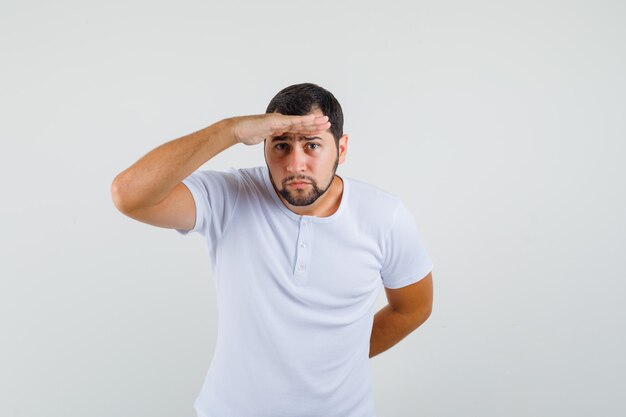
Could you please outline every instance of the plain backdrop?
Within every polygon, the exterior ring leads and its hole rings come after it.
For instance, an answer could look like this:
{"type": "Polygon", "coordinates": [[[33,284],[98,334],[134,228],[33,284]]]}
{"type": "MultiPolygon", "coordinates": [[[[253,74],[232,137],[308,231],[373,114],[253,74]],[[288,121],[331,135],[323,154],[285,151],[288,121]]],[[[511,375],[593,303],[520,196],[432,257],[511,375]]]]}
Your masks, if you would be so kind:
{"type": "MultiPolygon", "coordinates": [[[[263,113],[270,99],[286,85],[311,81],[331,90],[342,104],[349,141],[347,157],[337,174],[369,182],[401,197],[412,211],[434,263],[434,310],[428,321],[393,348],[372,359],[376,408],[378,417],[625,416],[626,404],[617,397],[625,392],[626,168],[626,4],[621,1],[264,1],[1,1],[0,6],[0,184],[2,193],[0,247],[0,417],[194,417],[192,405],[211,361],[216,335],[215,289],[206,247],[199,235],[185,236],[127,218],[113,206],[109,187],[115,175],[157,146],[230,116],[263,113]]],[[[201,167],[221,170],[264,164],[262,147],[237,145],[201,167]]],[[[381,291],[380,308],[387,302],[381,291]]]]}

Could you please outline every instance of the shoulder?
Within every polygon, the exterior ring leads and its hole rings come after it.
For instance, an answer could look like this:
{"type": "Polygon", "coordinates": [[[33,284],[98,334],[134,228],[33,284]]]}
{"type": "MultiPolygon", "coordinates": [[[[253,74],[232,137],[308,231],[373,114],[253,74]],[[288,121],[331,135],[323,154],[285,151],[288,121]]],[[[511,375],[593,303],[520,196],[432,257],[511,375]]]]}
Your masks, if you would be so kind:
{"type": "Polygon", "coordinates": [[[221,182],[230,185],[237,185],[241,183],[245,183],[247,181],[262,181],[262,167],[238,168],[231,167],[224,170],[210,169],[201,169],[194,172],[189,177],[194,177],[198,180],[205,182],[221,182]]]}
{"type": "Polygon", "coordinates": [[[253,190],[258,190],[262,191],[264,188],[264,176],[266,175],[265,171],[267,168],[263,166],[253,166],[255,167],[235,168],[230,168],[230,172],[238,177],[238,179],[244,189],[253,190]]]}
{"type": "Polygon", "coordinates": [[[355,204],[361,210],[367,210],[377,214],[394,212],[398,206],[402,204],[400,197],[375,185],[353,178],[345,177],[350,184],[350,196],[351,202],[355,204]]]}
{"type": "Polygon", "coordinates": [[[235,173],[241,177],[239,178],[258,181],[262,181],[264,173],[264,169],[267,167],[261,166],[253,166],[255,167],[234,168],[230,168],[230,172],[235,173]]]}
{"type": "Polygon", "coordinates": [[[403,204],[400,197],[375,185],[356,179],[345,177],[349,184],[349,203],[351,214],[351,218],[358,223],[358,229],[363,233],[376,235],[380,239],[387,235],[394,224],[398,209],[403,204]]]}
{"type": "Polygon", "coordinates": [[[231,188],[237,189],[241,180],[240,174],[233,167],[231,169],[224,171],[213,169],[199,169],[193,172],[181,182],[185,183],[185,184],[204,188],[208,190],[217,189],[223,190],[231,188]]]}

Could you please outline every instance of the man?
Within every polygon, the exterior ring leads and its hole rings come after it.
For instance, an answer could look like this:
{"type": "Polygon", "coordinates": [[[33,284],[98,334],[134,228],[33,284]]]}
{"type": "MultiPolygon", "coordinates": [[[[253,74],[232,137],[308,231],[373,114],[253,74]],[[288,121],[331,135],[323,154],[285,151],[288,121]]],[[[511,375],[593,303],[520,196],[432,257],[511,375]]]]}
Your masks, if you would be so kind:
{"type": "Polygon", "coordinates": [[[360,181],[336,175],[337,166],[345,161],[348,137],[343,131],[342,107],[330,92],[312,83],[291,85],[278,93],[269,104],[265,114],[227,118],[201,130],[157,147],[115,178],[112,185],[113,201],[121,212],[137,220],[157,226],[176,229],[179,233],[200,232],[208,245],[217,290],[218,334],[214,358],[194,407],[199,417],[375,417],[369,359],[391,347],[421,325],[430,315],[432,303],[432,262],[423,246],[411,213],[398,197],[360,181]],[[263,142],[266,166],[218,171],[196,169],[220,152],[237,143],[253,145],[263,142]],[[373,307],[383,283],[389,304],[374,315],[373,307]]]}

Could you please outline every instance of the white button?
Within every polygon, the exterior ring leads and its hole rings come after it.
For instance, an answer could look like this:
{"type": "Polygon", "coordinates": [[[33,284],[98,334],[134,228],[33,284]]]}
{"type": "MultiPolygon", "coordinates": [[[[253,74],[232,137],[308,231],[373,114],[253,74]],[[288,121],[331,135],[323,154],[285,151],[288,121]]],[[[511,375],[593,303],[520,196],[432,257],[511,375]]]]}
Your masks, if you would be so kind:
{"type": "Polygon", "coordinates": [[[307,223],[307,221],[305,220],[301,222],[303,223],[301,224],[306,225],[307,223]]]}
{"type": "Polygon", "coordinates": [[[299,264],[298,267],[298,269],[304,269],[305,268],[304,264],[299,264]]]}
{"type": "Polygon", "coordinates": [[[304,242],[300,244],[301,247],[305,247],[306,246],[306,242],[305,244],[304,242]]]}

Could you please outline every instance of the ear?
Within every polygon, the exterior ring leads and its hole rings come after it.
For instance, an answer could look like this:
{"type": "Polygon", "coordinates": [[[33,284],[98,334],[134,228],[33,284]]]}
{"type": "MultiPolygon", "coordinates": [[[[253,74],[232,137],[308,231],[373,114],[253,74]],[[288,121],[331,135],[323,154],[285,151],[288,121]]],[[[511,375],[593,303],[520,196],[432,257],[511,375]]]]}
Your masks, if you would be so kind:
{"type": "Polygon", "coordinates": [[[338,164],[339,164],[343,163],[346,157],[348,144],[348,136],[349,135],[345,134],[344,135],[340,137],[338,145],[339,155],[338,164]]]}

